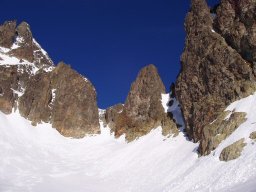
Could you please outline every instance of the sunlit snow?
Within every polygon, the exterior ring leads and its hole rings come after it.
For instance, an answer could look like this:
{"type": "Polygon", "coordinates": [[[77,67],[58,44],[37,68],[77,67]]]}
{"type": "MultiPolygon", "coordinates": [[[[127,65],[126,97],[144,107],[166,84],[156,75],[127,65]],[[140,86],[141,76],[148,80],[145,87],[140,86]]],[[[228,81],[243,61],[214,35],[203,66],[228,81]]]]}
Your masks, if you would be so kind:
{"type": "Polygon", "coordinates": [[[215,154],[199,158],[196,152],[198,145],[187,140],[182,132],[176,137],[166,138],[161,135],[161,128],[157,128],[144,137],[127,144],[123,137],[116,139],[110,133],[108,128],[101,127],[102,131],[101,135],[88,137],[81,139],[72,139],[63,137],[49,124],[41,124],[36,127],[31,126],[30,122],[21,117],[18,112],[7,115],[0,113],[0,192],[9,191],[16,192],[20,191],[43,192],[47,191],[80,192],[88,191],[97,192],[150,192],[173,191],[177,192],[194,191],[254,191],[256,184],[256,152],[254,142],[248,138],[248,134],[255,129],[256,125],[251,120],[256,118],[255,110],[256,102],[256,94],[232,104],[227,108],[231,110],[244,111],[248,113],[248,120],[224,142],[216,149],[215,154]],[[235,135],[246,136],[248,143],[239,159],[228,162],[221,162],[216,154],[224,146],[226,141],[229,143],[235,135]],[[240,135],[240,129],[249,130],[240,135]]]}

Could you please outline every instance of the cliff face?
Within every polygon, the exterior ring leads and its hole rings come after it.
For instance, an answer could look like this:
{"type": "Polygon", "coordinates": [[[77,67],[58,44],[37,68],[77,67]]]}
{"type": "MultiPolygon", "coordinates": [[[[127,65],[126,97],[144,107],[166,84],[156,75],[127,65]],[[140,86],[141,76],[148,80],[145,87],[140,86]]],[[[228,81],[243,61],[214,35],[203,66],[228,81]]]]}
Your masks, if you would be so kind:
{"type": "Polygon", "coordinates": [[[204,131],[205,127],[211,123],[218,117],[228,104],[240,98],[247,96],[255,91],[255,77],[253,71],[253,57],[247,58],[247,55],[254,55],[254,49],[253,45],[254,41],[253,34],[254,25],[252,21],[255,17],[252,11],[255,7],[255,3],[246,3],[243,1],[222,0],[217,9],[217,13],[211,14],[209,9],[205,0],[192,0],[192,7],[186,18],[185,27],[187,35],[185,44],[185,48],[181,58],[182,68],[176,83],[176,95],[181,104],[186,125],[186,130],[190,138],[196,142],[201,141],[199,152],[204,155],[208,149],[205,145],[210,145],[205,141],[216,135],[208,135],[209,131],[204,131]],[[241,43],[248,40],[251,43],[241,43]]]}
{"type": "Polygon", "coordinates": [[[124,106],[120,105],[114,106],[106,110],[106,117],[107,123],[118,138],[121,134],[125,134],[128,141],[131,141],[150,132],[153,129],[161,125],[165,134],[176,134],[178,130],[175,123],[172,119],[168,117],[164,110],[161,100],[162,100],[162,96],[165,92],[165,88],[155,66],[154,65],[150,65],[143,68],[139,73],[136,79],[131,86],[131,88],[125,103],[124,106]]]}
{"type": "Polygon", "coordinates": [[[221,34],[225,39],[227,43],[241,55],[244,59],[252,64],[254,70],[255,69],[256,55],[256,10],[255,12],[256,6],[256,2],[253,0],[245,0],[241,1],[233,0],[222,0],[220,5],[218,7],[216,13],[216,18],[214,22],[214,26],[217,32],[221,34]]]}
{"type": "MultiPolygon", "coordinates": [[[[91,82],[77,73],[64,63],[60,63],[55,67],[52,61],[48,55],[35,40],[28,24],[24,22],[17,26],[15,21],[10,21],[3,24],[0,28],[0,110],[7,114],[12,112],[14,109],[18,109],[22,116],[31,120],[34,125],[41,122],[50,122],[62,135],[80,138],[88,134],[95,134],[100,133],[98,109],[96,101],[96,92],[91,82]]],[[[149,65],[141,70],[136,80],[132,85],[128,96],[124,105],[119,104],[107,109],[103,119],[109,126],[117,137],[125,133],[127,141],[131,141],[150,132],[155,127],[162,126],[164,135],[177,134],[178,130],[174,120],[166,112],[162,104],[162,96],[165,92],[165,88],[155,66],[149,65]]]]}
{"type": "Polygon", "coordinates": [[[7,114],[11,113],[14,108],[19,109],[21,115],[30,120],[35,124],[42,122],[49,122],[64,136],[80,138],[88,134],[100,134],[98,111],[96,99],[96,93],[95,89],[89,80],[83,77],[64,63],[60,63],[55,67],[48,55],[40,46],[33,37],[29,25],[24,22],[16,27],[16,22],[5,22],[0,28],[0,110],[7,114]]]}

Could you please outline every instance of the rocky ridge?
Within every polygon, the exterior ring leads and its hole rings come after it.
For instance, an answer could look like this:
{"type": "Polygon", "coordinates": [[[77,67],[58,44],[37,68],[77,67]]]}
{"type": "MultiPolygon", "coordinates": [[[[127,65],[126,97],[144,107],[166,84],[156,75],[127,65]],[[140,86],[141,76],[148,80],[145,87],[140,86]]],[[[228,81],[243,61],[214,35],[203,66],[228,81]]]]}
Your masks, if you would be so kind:
{"type": "Polygon", "coordinates": [[[81,138],[88,134],[96,134],[100,133],[99,122],[99,118],[105,122],[105,126],[108,125],[117,138],[125,133],[127,141],[131,141],[150,132],[153,129],[159,126],[163,127],[163,135],[177,134],[178,130],[171,113],[167,113],[162,104],[162,94],[165,94],[165,88],[155,66],[151,65],[147,66],[141,70],[135,82],[132,84],[130,92],[124,105],[118,104],[108,109],[99,116],[96,98],[96,92],[91,82],[73,70],[69,66],[62,62],[55,66],[50,58],[33,37],[29,25],[24,22],[17,26],[15,21],[7,21],[0,28],[0,59],[0,110],[7,114],[11,113],[14,109],[18,109],[21,115],[31,121],[33,125],[43,122],[48,122],[63,135],[69,137],[81,138]]]}
{"type": "Polygon", "coordinates": [[[135,139],[148,133],[153,129],[161,125],[163,130],[163,135],[178,134],[178,129],[174,119],[166,113],[162,104],[162,94],[165,94],[165,88],[155,66],[151,64],[143,68],[139,73],[135,81],[132,83],[131,88],[124,105],[120,104],[114,106],[107,109],[105,117],[107,126],[108,125],[111,129],[113,133],[114,131],[116,138],[124,134],[127,141],[132,141],[135,139]]]}
{"type": "MultiPolygon", "coordinates": [[[[242,1],[222,0],[220,4],[217,8],[217,12],[211,12],[205,0],[191,0],[192,4],[191,9],[186,18],[185,27],[187,34],[184,51],[181,57],[182,68],[175,85],[176,95],[181,104],[186,126],[186,130],[190,138],[196,142],[200,142],[199,151],[201,155],[208,154],[211,148],[207,143],[215,137],[220,132],[213,133],[207,132],[209,125],[217,119],[228,105],[238,99],[243,98],[253,93],[256,89],[254,70],[252,59],[248,59],[245,55],[250,55],[254,50],[253,45],[245,48],[243,44],[239,44],[240,40],[249,41],[253,44],[253,31],[253,25],[251,21],[254,18],[252,12],[255,2],[251,1],[249,4],[242,1]],[[236,28],[238,24],[245,27],[236,28]],[[246,24],[246,17],[250,22],[246,24]]],[[[224,133],[229,129],[223,128],[224,133]]]]}
{"type": "Polygon", "coordinates": [[[22,116],[32,121],[34,125],[41,122],[49,122],[64,136],[79,138],[83,137],[87,134],[96,134],[100,133],[98,113],[98,109],[96,99],[96,91],[90,81],[73,70],[67,65],[62,62],[55,67],[52,61],[48,55],[35,40],[28,24],[24,22],[17,26],[15,21],[7,21],[0,28],[0,110],[7,114],[11,113],[14,108],[18,109],[22,116]]]}
{"type": "MultiPolygon", "coordinates": [[[[171,93],[168,97],[170,109],[166,109],[162,101],[165,93],[165,88],[155,66],[149,65],[143,68],[132,85],[130,91],[124,104],[117,104],[101,112],[99,118],[95,89],[90,81],[80,75],[62,62],[55,67],[49,56],[33,38],[29,25],[24,22],[17,26],[15,21],[5,22],[0,28],[0,110],[5,113],[10,114],[14,108],[19,110],[22,115],[30,120],[35,124],[42,122],[49,122],[64,136],[80,138],[88,134],[100,134],[99,119],[103,121],[104,126],[109,126],[112,132],[117,137],[125,135],[127,141],[132,141],[148,133],[156,127],[161,126],[163,135],[177,135],[179,127],[184,127],[189,138],[196,142],[200,142],[198,151],[200,155],[207,155],[217,148],[220,143],[231,135],[240,125],[246,121],[246,114],[241,112],[224,111],[228,105],[255,92],[256,88],[255,77],[255,16],[256,3],[252,1],[223,0],[211,10],[205,0],[192,0],[191,9],[186,17],[185,28],[187,33],[184,51],[181,57],[181,70],[176,82],[171,87],[171,93]],[[176,112],[171,110],[174,106],[183,112],[185,126],[182,119],[178,121],[176,112]]],[[[230,160],[238,153],[236,148],[242,145],[233,145],[224,150],[220,158],[222,160],[230,160]]]]}

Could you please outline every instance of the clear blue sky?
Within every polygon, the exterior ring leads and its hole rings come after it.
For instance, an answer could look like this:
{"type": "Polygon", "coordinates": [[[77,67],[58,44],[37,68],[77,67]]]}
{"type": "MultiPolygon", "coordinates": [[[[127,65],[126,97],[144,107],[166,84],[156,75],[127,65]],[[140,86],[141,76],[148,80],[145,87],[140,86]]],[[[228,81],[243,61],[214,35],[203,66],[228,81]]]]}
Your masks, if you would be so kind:
{"type": "MultiPolygon", "coordinates": [[[[105,108],[120,102],[124,102],[129,91],[131,84],[135,79],[139,70],[144,66],[152,63],[156,65],[168,91],[169,85],[176,80],[180,67],[180,58],[184,45],[185,32],[184,31],[184,18],[190,6],[190,0],[1,0],[1,14],[0,21],[16,19],[19,23],[24,20],[28,22],[31,26],[33,34],[36,39],[49,54],[55,63],[63,61],[69,64],[76,70],[90,79],[96,88],[98,96],[98,104],[100,108],[105,108]]],[[[214,4],[218,0],[210,0],[209,3],[214,4]]]]}

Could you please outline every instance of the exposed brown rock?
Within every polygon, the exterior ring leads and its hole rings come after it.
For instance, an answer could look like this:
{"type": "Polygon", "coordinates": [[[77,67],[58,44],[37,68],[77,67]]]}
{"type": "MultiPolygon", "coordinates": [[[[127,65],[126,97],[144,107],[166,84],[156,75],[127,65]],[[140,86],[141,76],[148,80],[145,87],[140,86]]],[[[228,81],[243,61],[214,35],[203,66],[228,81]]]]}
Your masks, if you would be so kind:
{"type": "Polygon", "coordinates": [[[230,112],[231,111],[226,111],[222,113],[221,113],[215,121],[204,127],[202,135],[202,137],[199,148],[199,153],[202,155],[206,155],[210,154],[213,150],[217,148],[219,144],[234,132],[242,123],[246,121],[246,113],[240,112],[236,112],[232,113],[228,119],[225,119],[230,112]]]}
{"type": "Polygon", "coordinates": [[[256,140],[256,131],[254,132],[252,132],[249,137],[251,139],[256,140]]]}
{"type": "Polygon", "coordinates": [[[215,27],[218,32],[224,37],[227,43],[241,54],[243,58],[252,63],[256,62],[256,11],[255,13],[256,6],[256,2],[253,0],[245,0],[241,1],[233,0],[222,0],[220,4],[217,9],[217,13],[215,21],[215,27]]]}
{"type": "Polygon", "coordinates": [[[0,110],[5,113],[7,114],[11,113],[14,107],[16,107],[15,104],[15,99],[16,101],[18,97],[17,92],[22,92],[23,86],[27,83],[29,78],[29,74],[27,73],[22,73],[22,71],[30,70],[23,65],[15,66],[16,65],[7,67],[3,66],[0,66],[0,110]]]}
{"type": "Polygon", "coordinates": [[[47,67],[53,65],[52,61],[46,53],[42,50],[40,46],[35,40],[30,29],[30,26],[25,22],[23,22],[16,27],[16,21],[8,21],[1,25],[0,26],[0,46],[3,47],[8,48],[10,49],[8,53],[8,55],[14,56],[22,60],[26,60],[30,62],[35,64],[38,67],[47,67]]]}
{"type": "Polygon", "coordinates": [[[91,82],[73,70],[67,65],[61,62],[55,69],[51,60],[34,39],[28,23],[23,22],[16,28],[16,22],[7,22],[0,27],[0,46],[8,48],[4,53],[1,49],[1,54],[8,56],[13,56],[21,60],[11,64],[5,63],[0,66],[0,110],[7,114],[18,108],[21,115],[30,120],[35,125],[42,122],[49,122],[64,136],[79,138],[83,137],[87,134],[100,134],[98,109],[96,99],[96,92],[91,82]]]}
{"type": "Polygon", "coordinates": [[[41,72],[36,75],[31,77],[29,82],[27,82],[26,87],[26,89],[24,93],[20,98],[18,104],[19,102],[19,110],[22,116],[23,116],[27,118],[33,122],[33,124],[34,124],[42,122],[49,122],[50,120],[51,114],[51,110],[49,104],[51,100],[51,81],[50,76],[49,74],[45,72],[41,72]]]}
{"type": "Polygon", "coordinates": [[[131,141],[150,132],[153,129],[159,126],[163,125],[163,132],[165,135],[178,132],[176,125],[173,121],[169,119],[164,111],[161,101],[162,97],[161,94],[165,92],[165,88],[158,74],[156,67],[153,65],[148,65],[141,70],[132,86],[123,108],[119,105],[111,108],[107,110],[107,121],[115,132],[115,135],[118,137],[125,133],[127,141],[131,141]],[[120,114],[121,108],[122,112],[120,114]]]}
{"type": "Polygon", "coordinates": [[[119,116],[122,112],[124,108],[123,104],[117,104],[113,106],[108,108],[105,113],[105,126],[108,125],[111,130],[111,132],[115,132],[116,130],[115,124],[119,116]]]}
{"type": "Polygon", "coordinates": [[[7,21],[2,25],[0,27],[0,46],[7,48],[10,48],[13,44],[15,39],[16,31],[16,21],[7,21]]]}
{"type": "Polygon", "coordinates": [[[36,66],[38,67],[53,65],[53,63],[49,57],[42,52],[41,48],[35,41],[31,32],[29,24],[25,23],[27,22],[22,22],[21,24],[17,26],[16,31],[17,35],[16,36],[16,43],[18,47],[19,48],[12,49],[10,52],[10,54],[18,58],[27,60],[27,61],[35,63],[36,66]],[[17,42],[18,38],[20,40],[17,42]]]}
{"type": "Polygon", "coordinates": [[[12,50],[11,54],[18,58],[25,59],[29,61],[29,62],[33,62],[34,61],[33,44],[33,40],[32,33],[30,29],[30,27],[27,23],[23,22],[17,27],[16,32],[17,30],[17,37],[15,38],[21,38],[22,40],[23,41],[18,43],[19,48],[12,50]]]}
{"type": "Polygon", "coordinates": [[[223,150],[220,155],[219,159],[222,161],[228,161],[236,159],[239,157],[240,157],[241,153],[243,149],[246,145],[246,143],[244,143],[244,139],[241,139],[239,140],[225,148],[223,150]]]}
{"type": "Polygon", "coordinates": [[[13,92],[11,89],[15,81],[16,77],[16,75],[9,72],[10,69],[6,69],[2,67],[0,67],[0,83],[1,81],[0,88],[0,109],[3,113],[10,114],[13,108],[14,100],[15,99],[14,96],[13,92]],[[7,70],[9,71],[7,72],[6,72],[7,70]]]}
{"type": "Polygon", "coordinates": [[[100,134],[98,109],[96,99],[96,91],[90,81],[84,78],[68,66],[61,62],[53,71],[51,75],[51,83],[52,89],[55,89],[55,99],[52,106],[52,114],[51,121],[54,127],[62,134],[66,136],[78,137],[82,137],[88,134],[100,134]]]}
{"type": "MultiPolygon", "coordinates": [[[[210,10],[204,0],[192,0],[192,7],[186,18],[185,27],[187,35],[186,39],[185,48],[181,58],[182,68],[176,83],[176,95],[182,107],[186,126],[186,130],[190,138],[196,142],[203,139],[204,129],[219,116],[230,103],[240,98],[246,97],[255,91],[255,80],[251,63],[244,59],[238,50],[232,48],[220,34],[214,31],[213,22],[214,17],[210,14],[210,10]]],[[[200,151],[203,154],[211,149],[205,149],[200,151]]],[[[233,29],[234,32],[239,29],[233,29]]]]}
{"type": "Polygon", "coordinates": [[[42,72],[31,78],[31,80],[27,86],[24,94],[19,101],[19,105],[20,113],[34,123],[47,122],[51,122],[54,128],[56,128],[61,134],[65,136],[79,138],[83,137],[87,134],[100,134],[98,110],[96,100],[96,92],[90,81],[85,79],[67,65],[61,62],[51,73],[42,72]]]}
{"type": "Polygon", "coordinates": [[[178,133],[178,129],[180,125],[178,125],[172,117],[173,116],[169,116],[169,114],[165,114],[167,115],[164,115],[162,121],[161,120],[162,131],[162,135],[165,136],[169,136],[174,135],[172,136],[177,136],[179,132],[178,133]]]}

